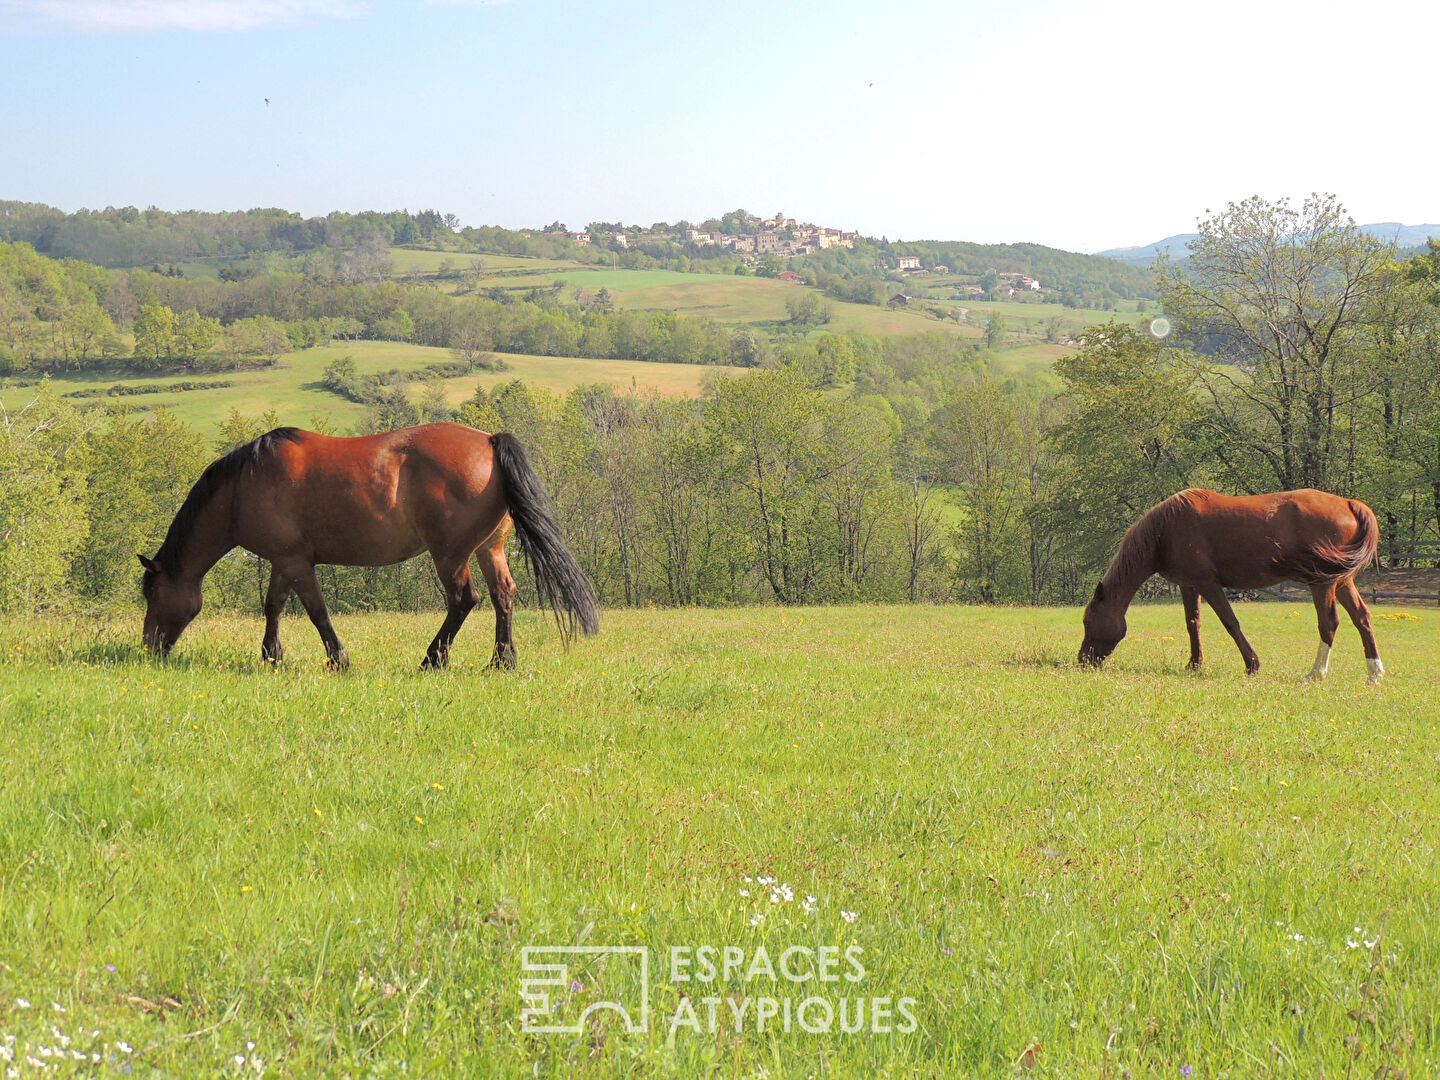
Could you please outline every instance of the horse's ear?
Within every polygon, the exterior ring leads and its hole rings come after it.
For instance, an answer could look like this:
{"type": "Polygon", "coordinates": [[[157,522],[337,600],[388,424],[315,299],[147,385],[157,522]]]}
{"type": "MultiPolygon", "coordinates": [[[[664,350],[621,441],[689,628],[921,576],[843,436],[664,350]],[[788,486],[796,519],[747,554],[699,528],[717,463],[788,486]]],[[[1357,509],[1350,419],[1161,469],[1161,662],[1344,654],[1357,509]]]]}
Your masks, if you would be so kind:
{"type": "Polygon", "coordinates": [[[1098,602],[1102,600],[1104,596],[1104,592],[1103,581],[1098,583],[1097,584],[1093,596],[1093,601],[1098,602]]]}
{"type": "Polygon", "coordinates": [[[160,568],[158,563],[142,554],[137,553],[137,558],[144,568],[150,572],[158,572],[160,568]]]}

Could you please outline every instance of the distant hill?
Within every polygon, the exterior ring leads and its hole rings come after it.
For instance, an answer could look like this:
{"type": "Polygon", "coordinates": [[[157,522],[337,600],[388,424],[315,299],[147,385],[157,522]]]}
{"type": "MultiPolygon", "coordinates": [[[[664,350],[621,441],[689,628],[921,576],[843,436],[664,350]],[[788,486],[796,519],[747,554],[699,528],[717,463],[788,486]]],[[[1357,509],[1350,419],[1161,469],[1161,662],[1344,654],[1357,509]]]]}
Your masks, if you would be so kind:
{"type": "MultiPolygon", "coordinates": [[[[1185,258],[1189,243],[1199,234],[1193,232],[1173,235],[1146,245],[1108,249],[1094,254],[1132,265],[1148,265],[1161,252],[1168,251],[1174,258],[1185,258]]],[[[1400,249],[1422,248],[1430,237],[1440,238],[1440,224],[1426,224],[1409,226],[1394,222],[1384,222],[1358,226],[1361,232],[1395,244],[1400,249]]]]}

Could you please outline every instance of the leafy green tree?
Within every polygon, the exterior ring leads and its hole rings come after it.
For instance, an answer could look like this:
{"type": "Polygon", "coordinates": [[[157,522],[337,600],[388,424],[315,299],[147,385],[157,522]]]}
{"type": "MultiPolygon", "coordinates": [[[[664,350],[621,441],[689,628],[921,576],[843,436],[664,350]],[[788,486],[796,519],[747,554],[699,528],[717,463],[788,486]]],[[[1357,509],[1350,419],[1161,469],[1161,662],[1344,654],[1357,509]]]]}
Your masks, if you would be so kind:
{"type": "Polygon", "coordinates": [[[992,313],[985,326],[984,339],[986,348],[994,351],[1003,348],[1007,339],[1007,324],[1004,316],[998,313],[992,313]]]}
{"type": "Polygon", "coordinates": [[[81,596],[92,601],[135,596],[136,578],[135,553],[152,554],[162,540],[170,521],[191,486],[210,459],[199,432],[175,418],[167,409],[160,409],[148,418],[119,409],[112,411],[104,424],[89,432],[85,511],[89,525],[82,548],[76,553],[73,580],[81,596]]]}
{"type": "Polygon", "coordinates": [[[80,413],[54,395],[46,384],[30,402],[13,412],[0,410],[0,611],[27,612],[66,605],[73,598],[72,561],[85,545],[89,524],[84,510],[88,451],[80,413]]]}
{"type": "Polygon", "coordinates": [[[775,598],[783,603],[801,603],[810,596],[819,568],[809,529],[816,512],[814,483],[820,473],[825,434],[823,397],[794,369],[784,368],[718,381],[707,419],[717,458],[727,483],[749,522],[744,532],[756,547],[760,568],[775,598]]]}
{"type": "Polygon", "coordinates": [[[134,345],[133,356],[142,366],[159,367],[170,361],[175,354],[178,320],[176,315],[167,305],[151,302],[142,305],[133,325],[134,345]]]}
{"type": "Polygon", "coordinates": [[[1333,196],[1313,195],[1297,210],[1285,199],[1273,203],[1253,196],[1200,223],[1186,263],[1160,259],[1160,296],[1182,339],[1213,360],[1204,380],[1212,403],[1211,421],[1235,486],[1256,490],[1329,487],[1342,447],[1337,427],[1349,403],[1372,389],[1360,379],[1364,325],[1388,283],[1391,248],[1360,232],[1333,196]]]}
{"type": "Polygon", "coordinates": [[[1191,356],[1128,324],[1111,322],[1084,332],[1079,351],[1056,360],[1054,368],[1065,384],[1069,415],[1049,432],[1050,443],[1062,459],[1062,473],[1051,506],[1052,532],[1064,536],[1083,566],[1104,567],[1126,529],[1149,507],[1205,478],[1201,467],[1209,455],[1201,437],[1202,405],[1195,392],[1202,368],[1191,356]]]}
{"type": "Polygon", "coordinates": [[[264,359],[268,363],[274,363],[279,356],[292,351],[293,347],[283,325],[271,316],[258,316],[250,318],[238,320],[228,328],[227,343],[229,350],[237,357],[250,360],[264,359]]]}
{"type": "Polygon", "coordinates": [[[221,327],[218,319],[202,316],[192,307],[177,316],[174,334],[175,352],[191,368],[196,366],[200,357],[214,345],[221,336],[221,327]]]}

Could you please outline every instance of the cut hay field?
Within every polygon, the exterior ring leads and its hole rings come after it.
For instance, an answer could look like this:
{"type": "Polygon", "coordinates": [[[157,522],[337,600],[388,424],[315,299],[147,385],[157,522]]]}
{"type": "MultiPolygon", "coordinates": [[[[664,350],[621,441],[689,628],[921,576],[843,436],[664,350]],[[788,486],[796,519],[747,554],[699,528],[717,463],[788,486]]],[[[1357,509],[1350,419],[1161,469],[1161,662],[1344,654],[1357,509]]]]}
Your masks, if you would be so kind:
{"type": "Polygon", "coordinates": [[[485,674],[490,618],[475,615],[444,674],[414,670],[439,615],[356,615],[336,619],[354,667],[331,675],[309,625],[286,618],[287,663],[271,672],[258,661],[259,618],[202,616],[164,664],[139,653],[137,618],[6,620],[0,634],[0,1045],[23,1075],[423,1075],[651,1077],[1428,1077],[1440,1071],[1440,826],[1435,813],[1440,736],[1440,614],[1378,609],[1387,682],[1372,688],[1348,626],[1324,686],[1297,685],[1316,640],[1310,605],[1243,605],[1239,614],[1265,665],[1252,679],[1212,624],[1207,672],[1191,676],[1178,604],[1134,608],[1130,635],[1103,673],[1077,671],[1075,609],[879,608],[606,612],[601,635],[565,651],[533,611],[518,618],[519,672],[485,674]],[[650,950],[643,985],[636,952],[573,959],[549,1005],[562,1023],[606,999],[646,1007],[648,1030],[630,1034],[615,1011],[593,1012],[580,1035],[528,1033],[519,988],[528,946],[620,946],[650,950]],[[707,979],[700,947],[720,949],[707,979]]]}
{"type": "MultiPolygon", "coordinates": [[[[615,295],[615,305],[621,309],[671,311],[724,323],[778,323],[789,319],[786,300],[805,293],[807,287],[774,279],[725,275],[681,274],[658,271],[596,271],[562,275],[566,282],[587,289],[609,288],[615,295]]],[[[938,332],[979,339],[982,330],[907,310],[852,303],[823,297],[833,316],[825,331],[869,333],[880,337],[919,333],[938,332]]]]}
{"type": "MultiPolygon", "coordinates": [[[[55,391],[62,394],[81,389],[102,389],[117,384],[129,386],[160,386],[185,379],[206,383],[224,381],[233,384],[223,388],[77,399],[81,403],[120,403],[136,409],[168,408],[180,419],[205,429],[224,420],[233,407],[248,416],[258,416],[273,408],[283,423],[308,426],[313,416],[345,431],[362,419],[366,408],[327,391],[321,381],[324,368],[338,357],[353,356],[360,374],[415,368],[453,360],[448,350],[391,342],[340,342],[287,354],[275,368],[139,378],[106,376],[90,373],[61,375],[50,380],[55,391]]],[[[707,377],[737,370],[727,367],[505,354],[505,372],[481,372],[446,380],[447,399],[457,404],[472,394],[477,383],[489,387],[518,378],[542,388],[563,392],[576,385],[599,383],[626,390],[652,391],[665,396],[699,395],[707,377]]],[[[0,390],[0,402],[11,411],[35,397],[35,387],[23,386],[0,390]]]]}

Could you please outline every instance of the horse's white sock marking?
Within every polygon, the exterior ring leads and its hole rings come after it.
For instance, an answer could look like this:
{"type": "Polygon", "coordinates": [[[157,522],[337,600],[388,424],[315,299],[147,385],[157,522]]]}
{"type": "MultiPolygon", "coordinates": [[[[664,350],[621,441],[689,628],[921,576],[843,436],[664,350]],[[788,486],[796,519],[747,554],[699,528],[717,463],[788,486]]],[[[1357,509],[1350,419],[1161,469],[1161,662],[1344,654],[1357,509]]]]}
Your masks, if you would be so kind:
{"type": "Polygon", "coordinates": [[[1383,662],[1378,658],[1367,660],[1369,671],[1369,682],[1372,684],[1379,684],[1384,674],[1383,662]]]}
{"type": "Polygon", "coordinates": [[[1328,672],[1328,661],[1332,646],[1321,641],[1318,647],[1313,667],[1305,678],[1306,681],[1318,682],[1324,680],[1328,672]]]}

